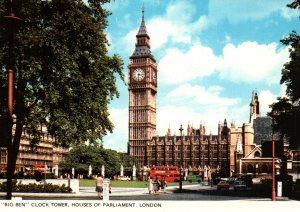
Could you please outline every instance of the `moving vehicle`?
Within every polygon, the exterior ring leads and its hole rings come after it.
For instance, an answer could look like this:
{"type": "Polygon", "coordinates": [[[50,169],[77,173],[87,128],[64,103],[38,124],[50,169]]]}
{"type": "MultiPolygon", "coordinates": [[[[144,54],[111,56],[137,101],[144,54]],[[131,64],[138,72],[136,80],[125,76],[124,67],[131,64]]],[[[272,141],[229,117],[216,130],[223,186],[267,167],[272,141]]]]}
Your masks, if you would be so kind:
{"type": "Polygon", "coordinates": [[[152,166],[150,170],[150,176],[153,180],[156,177],[158,177],[159,180],[162,180],[163,176],[165,178],[167,182],[176,182],[180,181],[180,175],[179,168],[176,166],[152,166]]]}
{"type": "Polygon", "coordinates": [[[188,175],[187,177],[187,181],[191,183],[194,182],[198,182],[199,184],[202,180],[202,179],[200,175],[188,175]]]}
{"type": "Polygon", "coordinates": [[[247,185],[245,181],[238,180],[234,182],[233,185],[234,191],[245,190],[247,189],[247,185]]]}
{"type": "Polygon", "coordinates": [[[217,185],[217,189],[220,190],[222,189],[229,190],[230,184],[226,181],[222,181],[224,180],[220,181],[217,185]]]}

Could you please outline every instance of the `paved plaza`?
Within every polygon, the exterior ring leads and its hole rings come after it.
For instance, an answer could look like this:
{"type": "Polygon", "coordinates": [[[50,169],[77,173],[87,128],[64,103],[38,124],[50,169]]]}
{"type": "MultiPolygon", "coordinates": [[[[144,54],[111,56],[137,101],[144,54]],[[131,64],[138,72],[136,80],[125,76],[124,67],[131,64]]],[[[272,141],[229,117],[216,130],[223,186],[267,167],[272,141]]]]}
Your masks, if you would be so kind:
{"type": "MultiPolygon", "coordinates": [[[[272,199],[267,195],[256,195],[255,192],[249,191],[236,193],[235,191],[231,190],[228,191],[224,190],[218,191],[215,186],[201,185],[184,185],[182,191],[179,191],[178,186],[168,186],[165,193],[151,194],[151,196],[148,192],[148,188],[130,188],[112,187],[112,191],[109,197],[109,200],[157,200],[172,201],[176,200],[183,201],[215,201],[221,200],[258,201],[269,201],[272,199]]],[[[18,199],[29,200],[51,200],[55,199],[64,200],[98,200],[96,192],[94,187],[80,187],[80,192],[76,194],[54,193],[13,193],[13,197],[18,199]]],[[[5,199],[5,193],[0,193],[0,199],[5,199]]],[[[283,198],[278,198],[278,200],[292,200],[287,198],[281,197],[283,198]]]]}

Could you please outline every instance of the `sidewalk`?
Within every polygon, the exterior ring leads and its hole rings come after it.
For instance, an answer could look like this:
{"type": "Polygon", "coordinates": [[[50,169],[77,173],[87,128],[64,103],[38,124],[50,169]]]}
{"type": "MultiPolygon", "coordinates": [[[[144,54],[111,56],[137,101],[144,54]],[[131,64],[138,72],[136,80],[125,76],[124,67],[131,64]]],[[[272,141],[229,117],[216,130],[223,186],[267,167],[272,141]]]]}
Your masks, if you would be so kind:
{"type": "MultiPolygon", "coordinates": [[[[97,196],[97,194],[94,187],[80,187],[79,191],[81,192],[77,193],[21,193],[17,192],[13,193],[13,197],[36,197],[34,196],[43,197],[56,197],[67,198],[71,198],[82,197],[80,198],[89,197],[93,197],[97,196]]],[[[112,187],[112,192],[109,196],[134,196],[149,195],[148,188],[132,188],[116,187],[112,187]]],[[[206,190],[211,189],[213,188],[209,186],[195,185],[184,185],[183,188],[186,189],[195,189],[206,190]]],[[[172,193],[179,188],[177,187],[179,186],[171,186],[166,188],[166,193],[172,193]]],[[[5,197],[7,193],[1,192],[0,193],[0,197],[5,197]]]]}

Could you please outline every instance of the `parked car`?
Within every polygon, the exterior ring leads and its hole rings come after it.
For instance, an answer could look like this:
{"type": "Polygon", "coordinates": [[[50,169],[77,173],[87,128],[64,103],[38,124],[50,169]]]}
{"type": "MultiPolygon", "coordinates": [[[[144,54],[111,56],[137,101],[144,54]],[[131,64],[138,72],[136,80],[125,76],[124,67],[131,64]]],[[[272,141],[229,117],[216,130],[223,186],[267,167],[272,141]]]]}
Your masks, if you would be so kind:
{"type": "Polygon", "coordinates": [[[132,179],[130,177],[124,176],[119,179],[122,181],[130,181],[132,179]]]}
{"type": "Polygon", "coordinates": [[[193,182],[197,182],[200,183],[202,181],[201,176],[197,175],[188,175],[187,177],[187,181],[191,183],[193,182]]]}
{"type": "Polygon", "coordinates": [[[245,181],[238,180],[234,182],[233,185],[234,191],[245,190],[247,189],[247,185],[245,181]]]}
{"type": "Polygon", "coordinates": [[[251,175],[245,175],[241,176],[242,177],[238,180],[244,181],[246,183],[247,187],[251,187],[253,185],[253,181],[252,180],[253,176],[251,175]]]}
{"type": "Polygon", "coordinates": [[[230,177],[229,177],[227,181],[231,186],[237,179],[238,178],[230,177]]]}
{"type": "Polygon", "coordinates": [[[227,181],[220,181],[217,185],[217,189],[220,190],[222,189],[229,190],[230,185],[229,184],[227,181]]]}

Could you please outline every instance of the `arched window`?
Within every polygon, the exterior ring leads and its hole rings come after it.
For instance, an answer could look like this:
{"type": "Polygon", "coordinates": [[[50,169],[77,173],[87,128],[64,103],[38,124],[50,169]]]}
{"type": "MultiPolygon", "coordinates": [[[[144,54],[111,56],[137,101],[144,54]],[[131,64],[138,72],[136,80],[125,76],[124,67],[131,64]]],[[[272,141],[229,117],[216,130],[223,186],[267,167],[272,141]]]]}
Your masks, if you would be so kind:
{"type": "Polygon", "coordinates": [[[254,156],[255,158],[260,157],[261,157],[259,150],[258,152],[257,150],[254,154],[254,156]]]}
{"type": "Polygon", "coordinates": [[[254,173],[254,167],[250,164],[248,164],[247,167],[247,173],[254,173]]]}

